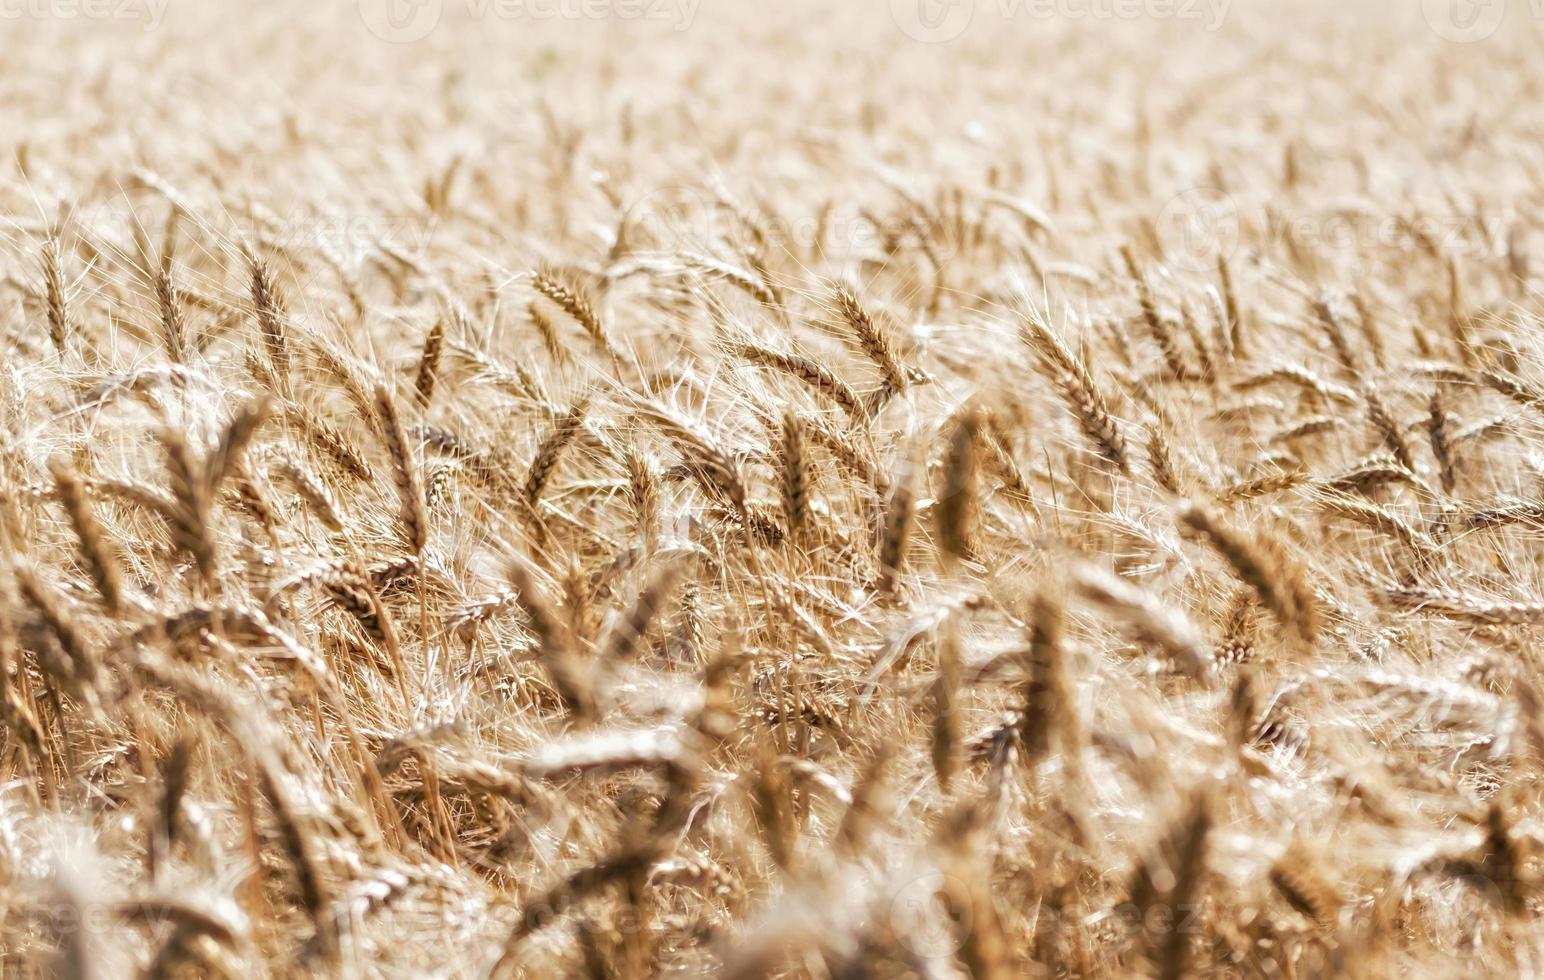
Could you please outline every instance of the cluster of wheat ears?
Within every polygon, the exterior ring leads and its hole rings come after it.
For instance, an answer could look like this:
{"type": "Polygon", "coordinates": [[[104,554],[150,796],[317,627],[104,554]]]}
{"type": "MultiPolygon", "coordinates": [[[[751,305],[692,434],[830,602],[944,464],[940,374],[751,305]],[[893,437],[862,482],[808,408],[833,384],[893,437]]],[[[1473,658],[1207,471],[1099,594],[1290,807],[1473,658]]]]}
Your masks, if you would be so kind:
{"type": "Polygon", "coordinates": [[[1363,7],[1306,3],[1293,16],[1241,10],[1217,33],[1182,24],[1009,24],[932,46],[905,38],[885,14],[721,4],[686,30],[562,24],[545,42],[455,18],[416,46],[380,42],[345,8],[183,6],[152,33],[66,22],[8,30],[0,392],[0,971],[6,976],[591,976],[856,977],[1517,975],[1544,969],[1539,630],[1544,624],[1544,367],[1529,242],[1544,169],[1536,60],[1510,32],[1468,48],[1363,7]]]}

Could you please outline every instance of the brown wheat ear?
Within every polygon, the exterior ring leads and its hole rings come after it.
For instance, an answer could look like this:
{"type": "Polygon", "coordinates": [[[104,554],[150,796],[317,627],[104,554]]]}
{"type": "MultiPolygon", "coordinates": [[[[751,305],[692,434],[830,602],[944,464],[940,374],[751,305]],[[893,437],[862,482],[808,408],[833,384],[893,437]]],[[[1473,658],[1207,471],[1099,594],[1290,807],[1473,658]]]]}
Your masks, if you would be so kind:
{"type": "Polygon", "coordinates": [[[961,414],[952,431],[944,464],[944,483],[941,495],[934,508],[940,545],[946,558],[952,562],[964,561],[972,555],[979,505],[978,498],[979,444],[981,428],[981,415],[976,409],[968,409],[961,414]]]}
{"type": "Polygon", "coordinates": [[[878,370],[881,376],[882,386],[870,408],[875,411],[906,388],[906,377],[890,337],[862,304],[855,293],[843,284],[835,287],[833,301],[837,312],[853,332],[860,348],[878,370]]]}
{"type": "Polygon", "coordinates": [[[932,719],[931,759],[935,776],[943,793],[948,793],[959,767],[961,738],[961,707],[960,702],[963,664],[956,622],[952,617],[942,634],[938,650],[938,672],[931,689],[930,704],[932,719]]]}
{"type": "Polygon", "coordinates": [[[564,451],[580,433],[588,410],[588,400],[581,399],[556,421],[538,447],[522,487],[522,495],[525,502],[534,512],[542,492],[552,475],[564,451]]]}
{"type": "MultiPolygon", "coordinates": [[[[1177,916],[1198,907],[1206,884],[1208,844],[1213,822],[1210,797],[1203,792],[1191,804],[1190,812],[1174,828],[1171,836],[1173,860],[1173,885],[1168,891],[1166,904],[1177,916]]],[[[1192,953],[1193,930],[1175,927],[1158,939],[1156,960],[1160,980],[1182,980],[1189,975],[1189,964],[1192,953]]]]}
{"type": "Polygon", "coordinates": [[[806,528],[809,518],[810,475],[803,424],[792,411],[784,413],[781,435],[781,457],[782,461],[780,486],[783,517],[790,537],[797,539],[806,528]]]}
{"type": "Polygon", "coordinates": [[[22,566],[14,568],[13,575],[20,595],[36,615],[56,644],[64,659],[48,657],[39,658],[45,667],[65,681],[68,686],[89,695],[98,682],[101,664],[97,653],[90,645],[54,589],[43,582],[31,568],[22,566]]]}
{"type": "Polygon", "coordinates": [[[422,553],[428,544],[428,526],[425,501],[417,461],[407,439],[407,435],[400,418],[395,397],[384,383],[377,383],[374,393],[374,401],[378,428],[392,463],[394,480],[400,506],[400,516],[408,549],[415,553],[422,553]]]}
{"type": "Polygon", "coordinates": [[[657,572],[639,594],[632,607],[614,629],[606,650],[606,660],[615,663],[631,660],[643,645],[653,625],[660,617],[682,576],[682,569],[676,565],[670,565],[657,572]]]}
{"type": "Polygon", "coordinates": [[[1049,593],[1041,592],[1033,600],[1023,699],[1016,721],[1015,734],[1026,764],[1033,766],[1042,760],[1060,740],[1066,744],[1072,721],[1072,705],[1062,644],[1064,617],[1063,605],[1049,593]]]}
{"type": "Polygon", "coordinates": [[[1242,315],[1234,285],[1231,267],[1226,255],[1219,255],[1217,262],[1217,270],[1224,306],[1224,314],[1231,355],[1235,360],[1245,355],[1242,315]]]}
{"type": "Polygon", "coordinates": [[[46,314],[49,336],[59,354],[65,353],[74,331],[60,253],[60,243],[56,237],[51,236],[43,243],[42,266],[46,314]]]}
{"type": "Polygon", "coordinates": [[[506,574],[520,606],[527,615],[531,631],[535,635],[539,659],[564,707],[577,718],[582,720],[594,717],[596,706],[588,676],[576,662],[571,631],[553,609],[550,602],[536,581],[533,571],[524,559],[515,558],[506,565],[506,574]]]}
{"type": "Polygon", "coordinates": [[[1452,493],[1457,483],[1448,416],[1446,410],[1442,391],[1439,386],[1430,399],[1427,429],[1433,455],[1437,463],[1442,488],[1445,492],[1452,493]]]}
{"type": "Polygon", "coordinates": [[[415,378],[414,388],[418,405],[422,409],[428,409],[435,393],[440,373],[440,364],[444,345],[445,331],[445,319],[439,318],[426,336],[423,345],[415,378]]]}
{"type": "Polygon", "coordinates": [[[252,303],[260,334],[271,365],[281,382],[287,380],[290,372],[290,354],[285,325],[285,315],[269,266],[251,250],[243,249],[243,258],[248,268],[252,303]]]}
{"type": "Polygon", "coordinates": [[[800,381],[838,406],[854,421],[866,418],[866,408],[848,385],[827,368],[813,359],[746,343],[739,348],[740,356],[751,363],[777,370],[800,381]]]}
{"type": "Polygon", "coordinates": [[[1140,267],[1133,251],[1129,245],[1122,248],[1121,256],[1129,276],[1136,284],[1142,318],[1159,350],[1172,377],[1183,379],[1190,374],[1169,324],[1157,307],[1150,283],[1140,267]]]}
{"type": "MultiPolygon", "coordinates": [[[[185,735],[174,742],[162,767],[162,783],[156,817],[155,832],[159,834],[169,857],[174,850],[181,835],[183,826],[182,807],[188,788],[191,765],[194,758],[194,744],[191,738],[185,735]]],[[[162,844],[153,843],[147,850],[147,856],[155,857],[162,844]]]]}
{"type": "Polygon", "coordinates": [[[1112,464],[1124,474],[1130,471],[1125,439],[1104,398],[1084,364],[1038,317],[1031,315],[1022,318],[1023,336],[1027,344],[1038,357],[1039,365],[1059,389],[1086,436],[1102,458],[1112,464]]]}
{"type": "Polygon", "coordinates": [[[1300,564],[1288,555],[1284,547],[1272,538],[1262,535],[1253,540],[1223,524],[1205,509],[1197,505],[1189,505],[1180,511],[1179,518],[1188,527],[1206,537],[1244,583],[1252,587],[1260,597],[1262,604],[1274,614],[1282,624],[1291,628],[1305,648],[1312,648],[1319,631],[1319,615],[1318,602],[1300,564]]]}
{"type": "Polygon", "coordinates": [[[154,282],[163,340],[169,356],[174,363],[185,363],[188,353],[188,340],[183,300],[173,277],[172,259],[168,255],[158,268],[154,282]]]}
{"type": "Polygon", "coordinates": [[[882,523],[878,556],[880,573],[877,589],[882,596],[895,596],[904,566],[907,548],[910,541],[916,510],[916,501],[909,474],[903,474],[895,481],[882,523]]]}
{"type": "Polygon", "coordinates": [[[1272,866],[1269,876],[1272,885],[1293,908],[1321,928],[1333,930],[1343,901],[1335,886],[1322,872],[1310,855],[1302,849],[1295,849],[1287,853],[1272,866]]]}
{"type": "Polygon", "coordinates": [[[545,270],[533,274],[532,287],[541,295],[568,314],[602,350],[610,353],[612,349],[603,324],[593,302],[579,287],[562,280],[556,272],[545,270]]]}
{"type": "Polygon", "coordinates": [[[103,603],[109,612],[116,614],[123,608],[122,577],[118,560],[108,539],[93,512],[79,473],[71,466],[61,460],[55,460],[50,467],[60,501],[64,508],[76,537],[84,563],[103,603]]]}

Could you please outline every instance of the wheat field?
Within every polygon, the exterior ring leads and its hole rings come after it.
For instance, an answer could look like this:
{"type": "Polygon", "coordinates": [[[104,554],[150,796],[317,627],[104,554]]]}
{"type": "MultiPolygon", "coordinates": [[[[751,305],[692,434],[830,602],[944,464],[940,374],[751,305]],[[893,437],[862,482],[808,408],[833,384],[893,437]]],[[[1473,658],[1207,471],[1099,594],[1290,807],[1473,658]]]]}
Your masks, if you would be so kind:
{"type": "Polygon", "coordinates": [[[1531,255],[1544,199],[1543,6],[1530,1],[794,0],[335,0],[16,0],[2,4],[0,442],[0,973],[7,977],[1248,977],[1523,976],[1544,974],[1544,688],[1538,642],[1544,622],[1544,303],[1531,255]]]}

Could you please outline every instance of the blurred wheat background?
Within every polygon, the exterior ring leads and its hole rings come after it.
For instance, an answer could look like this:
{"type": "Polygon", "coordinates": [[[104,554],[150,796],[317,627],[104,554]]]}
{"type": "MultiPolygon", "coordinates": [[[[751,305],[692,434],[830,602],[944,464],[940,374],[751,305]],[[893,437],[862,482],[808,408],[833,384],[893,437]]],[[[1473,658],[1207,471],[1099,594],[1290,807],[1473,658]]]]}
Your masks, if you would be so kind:
{"type": "Polygon", "coordinates": [[[1246,0],[795,0],[408,0],[244,3],[183,0],[12,0],[0,4],[0,254],[0,973],[7,977],[1332,977],[1535,975],[1544,970],[1539,627],[1544,626],[1544,376],[1539,269],[1544,4],[1521,0],[1263,3],[1246,0]]]}

